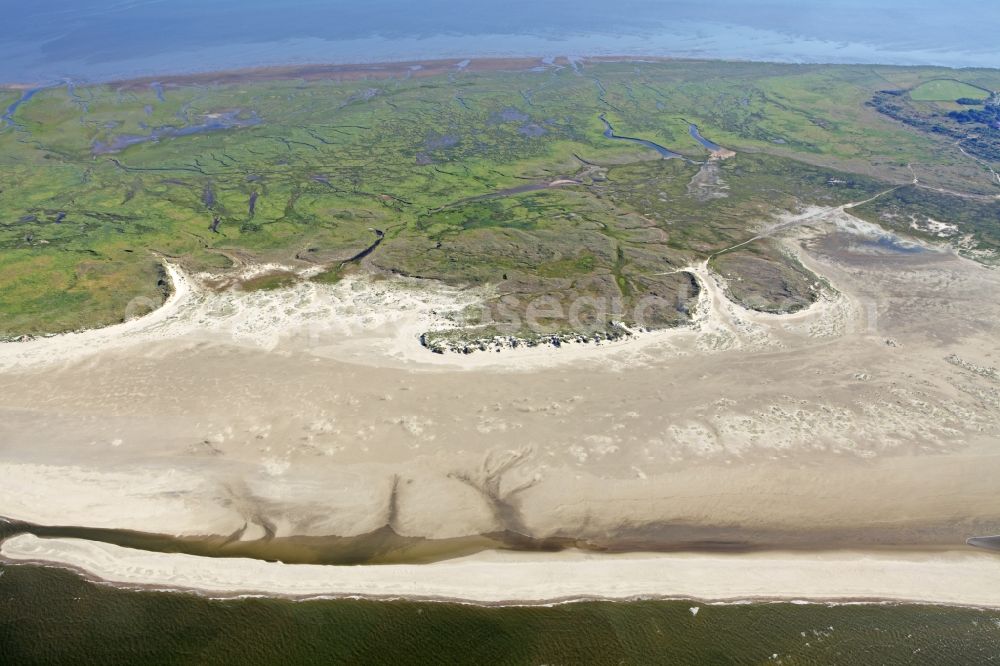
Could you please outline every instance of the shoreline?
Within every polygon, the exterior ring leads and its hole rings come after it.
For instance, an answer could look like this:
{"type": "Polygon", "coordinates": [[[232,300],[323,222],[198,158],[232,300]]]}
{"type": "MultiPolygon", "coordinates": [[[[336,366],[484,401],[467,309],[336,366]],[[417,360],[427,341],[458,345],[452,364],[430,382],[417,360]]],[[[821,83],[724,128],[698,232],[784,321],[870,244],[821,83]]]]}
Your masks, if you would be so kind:
{"type": "Polygon", "coordinates": [[[68,569],[90,581],[124,589],[189,593],[216,599],[263,597],[295,600],[340,599],[453,603],[488,607],[509,606],[548,606],[589,601],[683,600],[706,604],[785,603],[843,604],[918,604],[1000,610],[1000,559],[990,553],[951,551],[932,554],[916,552],[887,554],[876,551],[827,552],[811,554],[778,551],[764,554],[714,555],[682,553],[597,555],[576,551],[548,554],[493,551],[433,564],[336,566],[287,564],[245,559],[218,560],[196,556],[147,552],[77,539],[46,539],[21,534],[0,543],[0,560],[17,565],[32,565],[68,569]]]}
{"type": "Polygon", "coordinates": [[[860,63],[795,61],[775,59],[694,57],[689,55],[609,54],[595,53],[591,55],[570,55],[548,56],[537,54],[495,54],[483,56],[409,58],[350,62],[344,61],[279,62],[241,67],[226,67],[215,70],[176,71],[160,75],[129,75],[90,79],[74,79],[63,76],[51,76],[43,80],[29,81],[0,81],[0,90],[22,91],[71,81],[79,85],[113,86],[126,89],[153,84],[180,85],[213,85],[275,80],[303,79],[308,80],[359,80],[368,78],[423,77],[455,72],[524,71],[534,67],[575,67],[577,63],[611,63],[615,62],[761,64],[783,65],[794,68],[841,67],[865,68],[874,66],[900,69],[935,68],[957,72],[994,71],[990,67],[884,63],[876,62],[860,63]]]}
{"type": "Polygon", "coordinates": [[[707,606],[744,606],[774,604],[837,606],[928,606],[956,609],[981,610],[1000,610],[1000,606],[942,602],[918,599],[889,599],[877,597],[852,597],[802,598],[794,596],[762,596],[707,599],[698,596],[641,594],[629,597],[612,597],[597,595],[582,595],[536,601],[528,600],[515,600],[495,602],[474,601],[457,597],[418,597],[395,595],[350,594],[344,595],[319,594],[313,595],[298,595],[275,593],[236,592],[231,594],[218,594],[195,588],[135,583],[118,583],[95,576],[80,566],[40,560],[11,560],[0,555],[0,565],[30,567],[61,570],[76,575],[88,583],[127,592],[144,592],[188,595],[213,601],[237,601],[251,599],[263,599],[285,601],[296,603],[317,601],[340,602],[352,601],[382,603],[442,604],[490,609],[513,608],[550,608],[574,604],[593,603],[630,604],[644,602],[683,602],[707,606]]]}
{"type": "MultiPolygon", "coordinates": [[[[370,77],[391,78],[396,75],[401,76],[424,77],[450,72],[522,71],[534,67],[572,67],[574,62],[728,62],[737,63],[772,62],[768,61],[637,55],[548,56],[536,54],[492,55],[484,56],[408,58],[383,60],[290,62],[206,70],[178,71],[160,75],[115,76],[105,79],[87,79],[73,80],[76,84],[127,87],[154,84],[195,85],[303,78],[319,80],[339,77],[344,80],[355,80],[370,77]]],[[[71,79],[53,76],[41,81],[0,81],[0,89],[15,90],[26,90],[57,81],[63,82],[71,79]]],[[[792,66],[809,66],[815,63],[784,63],[775,60],[774,64],[786,64],[792,66]]]]}

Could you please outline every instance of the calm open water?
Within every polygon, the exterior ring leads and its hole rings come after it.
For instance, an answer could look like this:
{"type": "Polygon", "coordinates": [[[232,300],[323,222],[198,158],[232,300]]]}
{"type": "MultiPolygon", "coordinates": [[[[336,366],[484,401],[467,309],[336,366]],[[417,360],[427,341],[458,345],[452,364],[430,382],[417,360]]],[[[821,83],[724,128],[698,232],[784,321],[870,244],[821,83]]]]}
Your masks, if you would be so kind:
{"type": "Polygon", "coordinates": [[[989,0],[759,0],[620,0],[611,4],[594,0],[505,0],[498,2],[459,0],[0,0],[0,82],[46,82],[63,78],[95,80],[301,62],[357,62],[517,55],[531,56],[625,54],[807,62],[868,63],[1000,67],[1000,43],[995,34],[1000,21],[1000,3],[989,0]]]}
{"type": "Polygon", "coordinates": [[[489,608],[451,604],[338,600],[293,601],[270,599],[211,600],[189,594],[129,591],[93,584],[72,573],[56,569],[21,565],[0,567],[0,663],[149,664],[651,664],[984,664],[1000,662],[1000,612],[921,606],[838,606],[779,604],[709,606],[692,602],[589,602],[546,607],[489,608]]]}

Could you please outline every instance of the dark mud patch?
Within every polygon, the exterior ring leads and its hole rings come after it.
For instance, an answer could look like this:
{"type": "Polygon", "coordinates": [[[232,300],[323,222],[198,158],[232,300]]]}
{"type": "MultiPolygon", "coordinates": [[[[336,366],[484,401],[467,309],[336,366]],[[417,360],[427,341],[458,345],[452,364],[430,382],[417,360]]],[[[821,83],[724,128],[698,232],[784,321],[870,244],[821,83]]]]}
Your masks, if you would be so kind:
{"type": "MultiPolygon", "coordinates": [[[[822,551],[866,548],[924,550],[952,549],[963,544],[964,538],[958,534],[965,526],[917,527],[893,530],[872,527],[853,530],[798,530],[754,529],[737,526],[704,526],[665,522],[623,526],[600,534],[580,535],[564,532],[538,537],[510,530],[441,539],[401,535],[389,525],[355,536],[267,536],[258,539],[242,540],[248,525],[229,535],[195,536],[180,537],[140,531],[69,526],[47,526],[0,519],[0,541],[21,534],[32,534],[41,538],[73,538],[105,543],[149,552],[172,553],[221,558],[246,558],[291,564],[355,565],[424,564],[472,555],[487,550],[504,550],[526,552],[556,552],[573,549],[606,554],[640,552],[751,553],[777,550],[822,551]]],[[[967,545],[1000,550],[1000,537],[973,537],[967,545]]]]}
{"type": "Polygon", "coordinates": [[[201,122],[182,126],[169,125],[152,128],[148,134],[125,134],[112,137],[104,141],[94,141],[91,150],[92,154],[97,155],[116,153],[135,145],[210,132],[247,128],[261,124],[262,120],[255,112],[246,113],[242,109],[209,114],[203,117],[201,122]]]}
{"type": "Polygon", "coordinates": [[[441,134],[437,132],[430,132],[425,139],[424,144],[425,148],[429,151],[441,150],[454,147],[460,143],[460,139],[457,135],[447,134],[441,134]]]}
{"type": "Polygon", "coordinates": [[[722,179],[720,165],[718,160],[707,160],[688,183],[687,190],[688,195],[699,201],[705,202],[729,197],[729,185],[722,179]]]}
{"type": "Polygon", "coordinates": [[[530,116],[513,106],[508,106],[497,112],[492,113],[487,120],[487,124],[492,125],[497,125],[505,123],[522,123],[530,120],[530,116]]]}
{"type": "Polygon", "coordinates": [[[247,526],[230,535],[174,537],[170,535],[137,531],[63,526],[42,526],[25,523],[9,522],[0,528],[0,539],[26,533],[45,538],[77,538],[152,552],[172,553],[221,558],[246,558],[295,564],[355,565],[364,564],[428,563],[469,555],[483,550],[504,547],[503,540],[486,535],[441,539],[402,536],[388,526],[358,536],[281,537],[241,540],[247,526]]]}
{"type": "Polygon", "coordinates": [[[865,267],[896,267],[903,268],[923,266],[949,260],[954,256],[947,249],[924,246],[890,234],[882,236],[865,236],[841,231],[837,231],[823,236],[809,243],[810,249],[845,265],[865,267]]]}
{"type": "Polygon", "coordinates": [[[548,133],[548,130],[540,125],[533,123],[529,123],[518,128],[518,133],[529,138],[537,138],[543,136],[548,133]]]}
{"type": "Polygon", "coordinates": [[[712,260],[712,268],[725,278],[727,296],[744,307],[756,311],[782,314],[795,312],[808,307],[817,300],[819,293],[819,278],[791,258],[783,255],[777,247],[770,243],[763,243],[752,249],[722,254],[712,260]]]}

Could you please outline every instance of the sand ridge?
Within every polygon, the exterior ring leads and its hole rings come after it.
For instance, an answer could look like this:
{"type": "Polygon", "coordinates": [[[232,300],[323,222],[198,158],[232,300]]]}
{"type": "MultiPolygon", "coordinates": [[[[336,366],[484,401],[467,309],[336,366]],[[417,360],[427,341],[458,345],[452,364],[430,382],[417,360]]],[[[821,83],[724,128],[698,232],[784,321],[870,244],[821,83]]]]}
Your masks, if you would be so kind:
{"type": "Polygon", "coordinates": [[[540,604],[583,599],[694,599],[705,602],[749,600],[864,601],[880,600],[1000,608],[1000,560],[980,552],[911,554],[868,552],[821,554],[773,553],[743,556],[676,554],[595,555],[570,551],[545,555],[494,551],[434,564],[338,567],[273,563],[244,559],[217,559],[183,555],[151,553],[75,539],[42,539],[24,534],[4,541],[0,555],[13,561],[41,561],[74,568],[105,581],[123,585],[197,591],[214,596],[277,595],[299,597],[399,598],[456,601],[495,605],[540,604]]]}

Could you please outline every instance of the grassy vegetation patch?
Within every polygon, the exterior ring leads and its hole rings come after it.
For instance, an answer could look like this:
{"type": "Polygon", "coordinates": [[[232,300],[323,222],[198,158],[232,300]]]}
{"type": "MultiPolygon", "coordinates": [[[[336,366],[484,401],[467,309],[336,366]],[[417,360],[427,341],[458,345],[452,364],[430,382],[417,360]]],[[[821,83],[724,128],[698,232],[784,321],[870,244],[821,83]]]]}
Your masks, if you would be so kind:
{"type": "Polygon", "coordinates": [[[246,280],[240,281],[240,288],[245,291],[252,291],[273,290],[288,287],[294,285],[298,280],[294,274],[281,272],[262,275],[246,280]]]}
{"type": "Polygon", "coordinates": [[[985,100],[991,95],[991,91],[954,79],[935,79],[924,83],[911,90],[909,94],[914,101],[955,101],[962,98],[985,100]]]}
{"type": "MultiPolygon", "coordinates": [[[[691,285],[664,274],[746,239],[776,214],[806,205],[835,205],[863,199],[910,175],[908,165],[922,165],[921,182],[960,183],[981,176],[980,190],[993,187],[984,160],[1000,153],[1000,137],[980,115],[932,116],[939,105],[916,104],[905,94],[968,97],[970,84],[945,82],[949,70],[710,62],[609,62],[534,71],[480,72],[372,81],[253,81],[216,85],[170,85],[160,88],[96,86],[46,88],[17,110],[16,125],[0,129],[0,334],[57,331],[121,321],[134,295],[162,299],[161,279],[151,250],[184,262],[192,270],[219,270],[226,251],[269,262],[318,266],[321,281],[337,281],[342,263],[384,239],[350,268],[428,277],[454,284],[490,285],[499,295],[522,299],[551,296],[564,304],[582,295],[635,303],[648,296],[658,303],[656,321],[665,325],[684,320],[691,285]],[[662,160],[654,150],[604,137],[603,113],[621,134],[652,141],[691,159],[662,160]],[[695,122],[705,137],[739,154],[703,170],[706,151],[688,133],[695,122]]],[[[942,207],[939,214],[987,250],[996,243],[990,210],[942,207]]],[[[782,256],[745,261],[802,293],[782,256]]],[[[1000,88],[1000,73],[980,69],[965,77],[976,86],[1000,88]]],[[[896,201],[900,211],[917,207],[938,220],[935,202],[896,201]]],[[[268,275],[250,288],[280,288],[288,279],[268,275]]],[[[18,91],[0,91],[0,107],[19,98],[18,91]]]]}

